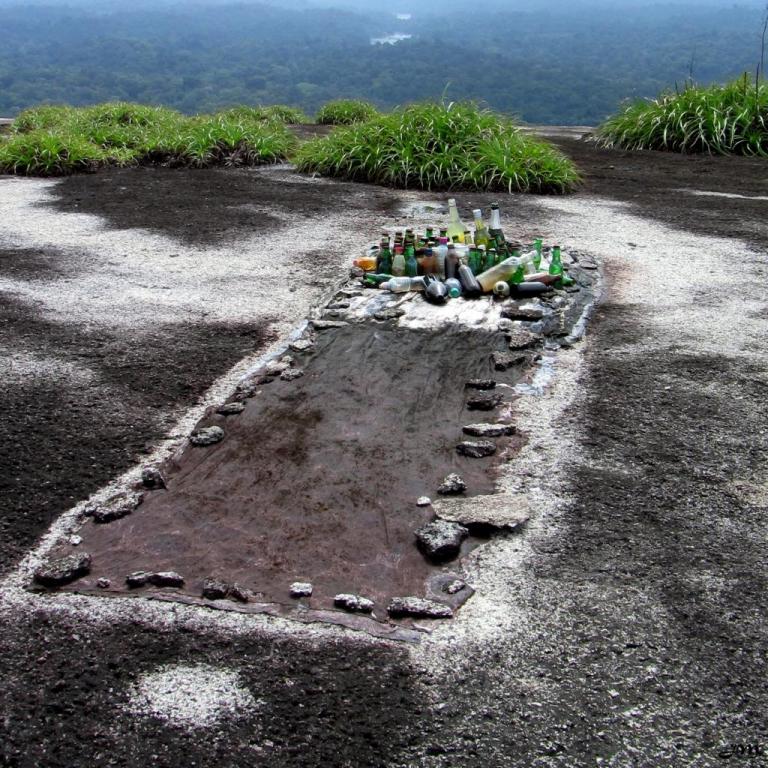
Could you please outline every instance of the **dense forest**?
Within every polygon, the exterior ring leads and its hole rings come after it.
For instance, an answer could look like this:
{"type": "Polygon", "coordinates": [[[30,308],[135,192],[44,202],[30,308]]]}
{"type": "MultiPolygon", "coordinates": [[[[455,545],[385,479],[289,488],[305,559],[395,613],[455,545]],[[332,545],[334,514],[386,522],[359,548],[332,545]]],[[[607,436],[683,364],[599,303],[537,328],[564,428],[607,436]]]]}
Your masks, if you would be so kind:
{"type": "Polygon", "coordinates": [[[12,116],[23,108],[43,102],[86,104],[118,99],[172,106],[189,113],[211,110],[238,103],[286,103],[313,112],[327,100],[345,97],[366,98],[385,108],[427,98],[474,99],[533,123],[593,124],[605,118],[623,99],[653,95],[691,76],[702,83],[726,79],[755,68],[760,56],[761,5],[656,5],[586,9],[573,6],[494,4],[462,12],[454,2],[441,16],[415,12],[410,19],[397,19],[394,13],[349,6],[346,11],[328,7],[332,2],[279,4],[218,2],[195,5],[141,3],[126,11],[117,3],[32,6],[0,4],[0,115],[12,116]],[[371,44],[371,39],[396,34],[412,36],[393,44],[371,44]]]}

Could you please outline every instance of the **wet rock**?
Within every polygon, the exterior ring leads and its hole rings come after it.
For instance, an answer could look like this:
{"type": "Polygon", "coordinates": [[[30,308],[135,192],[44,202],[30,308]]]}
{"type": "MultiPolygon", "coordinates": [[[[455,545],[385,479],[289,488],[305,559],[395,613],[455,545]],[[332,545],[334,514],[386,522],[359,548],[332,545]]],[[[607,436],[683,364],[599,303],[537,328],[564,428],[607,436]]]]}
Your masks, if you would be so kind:
{"type": "Polygon", "coordinates": [[[408,597],[396,597],[392,599],[388,607],[388,612],[391,617],[396,618],[407,617],[440,619],[445,618],[451,618],[453,615],[453,611],[449,606],[430,600],[413,596],[408,597]]]}
{"type": "Polygon", "coordinates": [[[309,339],[298,339],[290,344],[290,348],[294,351],[298,353],[302,353],[306,352],[314,347],[314,342],[309,339]]]}
{"type": "Polygon", "coordinates": [[[416,532],[416,537],[419,549],[431,560],[437,562],[443,562],[455,558],[459,554],[462,542],[470,534],[467,528],[459,524],[438,519],[425,525],[416,532]]]}
{"type": "Polygon", "coordinates": [[[526,349],[534,345],[539,341],[539,337],[537,335],[525,330],[521,329],[508,333],[507,337],[509,349],[513,351],[516,350],[526,349]]]}
{"type": "Polygon", "coordinates": [[[463,427],[463,432],[468,435],[486,438],[514,435],[517,428],[513,425],[497,423],[495,424],[480,423],[467,425],[463,427]]]}
{"type": "Polygon", "coordinates": [[[303,582],[296,582],[290,585],[290,595],[294,598],[298,598],[311,597],[313,590],[313,586],[311,583],[303,582]]]}
{"type": "Polygon", "coordinates": [[[343,321],[319,320],[313,320],[312,323],[313,327],[318,330],[324,330],[328,329],[344,327],[348,325],[348,323],[343,321]]]}
{"type": "Polygon", "coordinates": [[[470,389],[483,390],[490,390],[495,389],[497,382],[491,379],[474,379],[467,382],[465,386],[470,389]]]}
{"type": "Polygon", "coordinates": [[[280,374],[280,379],[288,382],[296,380],[304,375],[304,371],[301,369],[287,369],[280,374]]]}
{"type": "Polygon", "coordinates": [[[223,440],[225,434],[223,429],[217,426],[198,429],[190,436],[190,441],[194,446],[203,447],[212,445],[218,443],[223,440]]]}
{"type": "Polygon", "coordinates": [[[245,410],[245,404],[241,402],[229,402],[220,406],[216,411],[218,414],[226,416],[237,415],[241,413],[245,410]]]}
{"type": "Polygon", "coordinates": [[[91,564],[91,557],[87,552],[83,552],[48,561],[36,569],[33,576],[35,582],[44,586],[51,587],[62,586],[86,575],[90,572],[91,564]]]}
{"type": "Polygon", "coordinates": [[[203,581],[202,595],[205,599],[214,600],[224,599],[230,591],[230,586],[228,583],[212,578],[208,578],[203,581]]]}
{"type": "Polygon", "coordinates": [[[531,304],[519,304],[516,302],[509,302],[501,311],[501,317],[506,319],[519,320],[539,320],[543,318],[545,313],[542,307],[531,304]]]}
{"type": "Polygon", "coordinates": [[[381,321],[385,321],[399,318],[405,314],[405,310],[400,307],[392,307],[384,309],[378,311],[373,314],[374,319],[381,321]]]}
{"type": "Polygon", "coordinates": [[[145,488],[154,490],[157,489],[164,489],[166,485],[164,478],[160,470],[155,467],[146,467],[142,470],[141,477],[142,483],[145,488]]]}
{"type": "Polygon", "coordinates": [[[143,494],[138,493],[136,494],[129,494],[110,501],[105,505],[96,507],[92,512],[92,516],[95,523],[100,524],[105,524],[122,518],[130,514],[138,508],[143,500],[143,494]]]}
{"type": "Polygon", "coordinates": [[[102,577],[97,580],[96,584],[99,589],[108,589],[111,585],[110,579],[102,577]]]}
{"type": "Polygon", "coordinates": [[[442,586],[443,591],[450,595],[455,595],[467,588],[467,583],[460,579],[456,579],[442,586]]]}
{"type": "Polygon", "coordinates": [[[457,474],[454,473],[447,475],[438,489],[438,493],[444,495],[460,494],[466,492],[466,485],[462,478],[457,474]]]}
{"type": "Polygon", "coordinates": [[[497,352],[492,353],[492,362],[496,371],[505,371],[515,366],[525,364],[528,360],[528,355],[512,352],[497,352]]]}
{"type": "Polygon", "coordinates": [[[467,401],[467,409],[473,411],[481,411],[485,412],[494,410],[502,404],[504,400],[503,396],[499,394],[481,394],[471,397],[467,401]]]}
{"type": "Polygon", "coordinates": [[[496,453],[496,445],[491,441],[484,440],[480,441],[466,441],[457,445],[456,449],[459,454],[466,457],[475,458],[482,458],[490,456],[496,453]]]}
{"type": "Polygon", "coordinates": [[[290,363],[282,360],[274,360],[267,363],[265,370],[266,374],[270,376],[277,376],[281,374],[290,367],[290,363]]]}
{"type": "Polygon", "coordinates": [[[158,572],[150,574],[148,582],[154,586],[161,587],[182,587],[184,584],[184,578],[176,572],[170,571],[158,572]]]}
{"type": "Polygon", "coordinates": [[[126,585],[130,588],[137,588],[145,586],[149,581],[150,576],[152,576],[152,572],[136,571],[125,577],[126,585]]]}
{"type": "Polygon", "coordinates": [[[369,613],[374,609],[374,602],[367,598],[351,594],[337,594],[334,598],[334,605],[350,612],[369,613]]]}
{"type": "Polygon", "coordinates": [[[426,496],[423,496],[418,498],[416,503],[418,507],[423,507],[430,506],[432,503],[430,498],[426,496]]]}
{"type": "Polygon", "coordinates": [[[255,597],[255,593],[251,590],[238,583],[234,583],[229,590],[229,596],[239,602],[247,603],[255,597]]]}

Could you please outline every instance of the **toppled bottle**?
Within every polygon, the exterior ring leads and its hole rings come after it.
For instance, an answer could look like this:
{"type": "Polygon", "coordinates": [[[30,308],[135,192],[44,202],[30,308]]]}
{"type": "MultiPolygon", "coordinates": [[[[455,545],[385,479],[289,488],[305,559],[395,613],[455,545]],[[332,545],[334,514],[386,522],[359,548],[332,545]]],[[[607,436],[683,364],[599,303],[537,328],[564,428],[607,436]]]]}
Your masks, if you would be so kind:
{"type": "Polygon", "coordinates": [[[447,301],[449,293],[445,284],[439,280],[433,275],[425,275],[423,279],[425,287],[425,298],[432,303],[439,304],[443,304],[447,301]]]}
{"type": "Polygon", "coordinates": [[[392,277],[388,280],[380,283],[379,287],[384,290],[388,290],[393,293],[403,293],[411,291],[421,291],[425,289],[425,277],[413,277],[402,276],[398,277],[392,277]]]}
{"type": "Polygon", "coordinates": [[[444,282],[451,298],[456,298],[460,297],[462,293],[462,289],[460,281],[458,279],[451,277],[453,278],[449,278],[444,282]]]}
{"type": "Polygon", "coordinates": [[[475,297],[482,294],[482,289],[471,269],[468,265],[463,264],[459,267],[458,276],[463,292],[466,297],[475,297]]]}

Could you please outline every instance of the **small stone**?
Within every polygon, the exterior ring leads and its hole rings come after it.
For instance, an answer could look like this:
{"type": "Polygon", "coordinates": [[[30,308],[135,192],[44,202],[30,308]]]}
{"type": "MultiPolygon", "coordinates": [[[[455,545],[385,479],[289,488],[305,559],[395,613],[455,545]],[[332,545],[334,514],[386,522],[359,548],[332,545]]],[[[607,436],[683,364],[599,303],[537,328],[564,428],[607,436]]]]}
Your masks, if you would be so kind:
{"type": "Polygon", "coordinates": [[[311,597],[313,590],[313,586],[311,583],[301,582],[296,582],[290,585],[290,593],[291,597],[296,598],[311,597]]]}
{"type": "Polygon", "coordinates": [[[409,617],[440,619],[443,618],[451,618],[453,615],[453,611],[449,606],[433,601],[413,596],[408,597],[396,597],[392,599],[388,607],[388,614],[394,618],[409,617]]]}
{"type": "Polygon", "coordinates": [[[151,572],[138,571],[130,574],[125,579],[126,583],[129,588],[136,588],[145,586],[149,581],[150,576],[152,576],[151,572]]]}
{"type": "Polygon", "coordinates": [[[216,412],[221,415],[228,416],[240,414],[245,410],[245,404],[241,402],[228,402],[219,407],[216,412]]]}
{"type": "Polygon", "coordinates": [[[151,584],[158,587],[182,587],[184,584],[184,578],[176,572],[171,571],[167,572],[158,572],[150,574],[148,581],[151,584]]]}
{"type": "Polygon", "coordinates": [[[91,562],[91,556],[87,553],[84,552],[49,561],[36,569],[34,573],[34,581],[44,586],[53,587],[62,586],[86,575],[90,572],[91,562]]]}
{"type": "Polygon", "coordinates": [[[483,394],[471,397],[467,401],[467,409],[473,411],[490,411],[499,407],[504,401],[503,395],[498,394],[483,394]]]}
{"type": "Polygon", "coordinates": [[[280,376],[281,380],[289,382],[299,378],[304,375],[304,371],[301,369],[286,369],[280,376]]]}
{"type": "Polygon", "coordinates": [[[405,314],[405,310],[400,307],[390,307],[378,311],[373,314],[374,319],[380,321],[385,321],[399,318],[405,314]]]}
{"type": "Polygon", "coordinates": [[[202,594],[203,597],[210,600],[215,600],[224,599],[230,591],[230,586],[228,583],[212,578],[206,578],[203,583],[202,594]]]}
{"type": "Polygon", "coordinates": [[[349,323],[342,321],[320,320],[313,320],[312,323],[313,327],[318,330],[322,330],[345,327],[349,323]]]}
{"type": "Polygon", "coordinates": [[[285,362],[276,360],[268,362],[265,368],[266,374],[270,376],[276,376],[281,374],[290,367],[290,363],[285,362]]]}
{"type": "Polygon", "coordinates": [[[337,301],[329,304],[325,308],[329,310],[334,310],[347,309],[351,306],[350,302],[345,300],[337,301]]]}
{"type": "Polygon", "coordinates": [[[416,532],[417,542],[420,550],[430,559],[437,562],[444,562],[458,556],[462,543],[469,533],[467,528],[459,524],[438,519],[425,525],[416,532]]]}
{"type": "MultiPolygon", "coordinates": [[[[256,394],[257,390],[255,384],[238,385],[233,396],[234,400],[240,402],[244,400],[252,398],[256,394]]],[[[266,377],[261,377],[265,381],[259,381],[260,384],[269,383],[274,379],[264,376],[266,377]]]]}
{"type": "Polygon", "coordinates": [[[350,612],[369,613],[374,609],[374,602],[367,598],[351,594],[337,594],[334,598],[334,605],[350,612]]]}
{"type": "Polygon", "coordinates": [[[69,544],[73,546],[78,546],[81,544],[83,540],[81,536],[77,535],[72,535],[69,539],[69,544]]]}
{"type": "Polygon", "coordinates": [[[291,355],[289,354],[285,354],[280,358],[280,362],[286,364],[290,366],[295,362],[295,358],[291,355]]]}
{"type": "Polygon", "coordinates": [[[520,305],[515,302],[511,302],[501,310],[501,317],[514,320],[541,320],[544,316],[544,308],[530,304],[526,305],[520,305]]]}
{"type": "Polygon", "coordinates": [[[487,438],[514,435],[517,428],[513,425],[497,423],[493,424],[480,423],[467,425],[463,427],[463,432],[468,435],[487,438]]]}
{"type": "Polygon", "coordinates": [[[417,499],[416,506],[423,507],[429,506],[433,503],[430,498],[426,496],[422,496],[417,499]]]}
{"type": "Polygon", "coordinates": [[[106,589],[110,587],[111,583],[110,579],[102,577],[97,580],[96,584],[99,589],[106,589]]]}
{"type": "Polygon", "coordinates": [[[218,443],[223,440],[225,434],[223,429],[217,426],[210,426],[212,427],[202,428],[197,430],[190,436],[190,441],[194,446],[203,447],[212,445],[218,443]]]}
{"type": "Polygon", "coordinates": [[[483,390],[490,390],[495,389],[497,382],[493,380],[489,379],[474,379],[467,382],[465,386],[470,389],[483,390]]]}
{"type": "Polygon", "coordinates": [[[132,513],[143,502],[143,494],[139,493],[135,494],[128,494],[108,502],[105,506],[98,506],[93,510],[92,515],[94,522],[98,524],[106,524],[122,518],[132,513]]]}
{"type": "Polygon", "coordinates": [[[309,339],[298,339],[290,344],[290,348],[294,351],[298,353],[308,352],[307,351],[314,347],[314,342],[309,339]]]}
{"type": "Polygon", "coordinates": [[[532,346],[538,342],[538,337],[534,334],[528,331],[520,329],[510,333],[507,335],[508,345],[510,350],[518,350],[525,349],[532,346]]]}
{"type": "Polygon", "coordinates": [[[495,444],[491,441],[478,441],[474,442],[466,441],[457,445],[456,449],[459,454],[466,457],[475,458],[483,458],[495,454],[497,449],[495,444]]]}
{"type": "Polygon", "coordinates": [[[152,467],[147,467],[142,470],[141,476],[142,484],[149,489],[162,489],[166,487],[166,484],[163,476],[159,469],[152,467]]]}
{"type": "Polygon", "coordinates": [[[438,493],[444,495],[459,494],[466,491],[466,485],[462,478],[458,474],[452,473],[445,478],[438,490],[438,493]]]}
{"type": "Polygon", "coordinates": [[[463,580],[457,579],[446,584],[442,586],[443,591],[450,595],[455,595],[467,588],[467,584],[463,580]]]}
{"type": "Polygon", "coordinates": [[[235,601],[246,603],[253,599],[255,595],[253,591],[235,582],[231,587],[229,594],[235,601]]]}
{"type": "Polygon", "coordinates": [[[330,309],[323,313],[324,317],[337,319],[346,317],[346,313],[344,310],[334,309],[330,309]]]}
{"type": "Polygon", "coordinates": [[[497,371],[505,371],[517,365],[525,364],[528,360],[528,356],[524,354],[517,354],[513,352],[494,352],[492,355],[492,360],[494,367],[497,371]]]}

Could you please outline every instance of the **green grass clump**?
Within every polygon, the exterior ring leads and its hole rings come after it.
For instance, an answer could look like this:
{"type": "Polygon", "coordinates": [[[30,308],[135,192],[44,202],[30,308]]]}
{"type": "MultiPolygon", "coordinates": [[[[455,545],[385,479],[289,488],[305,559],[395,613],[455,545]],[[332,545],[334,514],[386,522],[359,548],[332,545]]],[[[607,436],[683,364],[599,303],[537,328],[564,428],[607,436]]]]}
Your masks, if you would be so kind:
{"type": "Polygon", "coordinates": [[[0,171],[20,174],[50,176],[95,170],[107,165],[161,164],[176,167],[209,167],[217,165],[255,165],[285,160],[295,145],[295,139],[278,117],[245,108],[230,110],[214,115],[187,117],[171,109],[124,103],[111,103],[78,109],[63,107],[41,107],[22,113],[13,124],[11,133],[0,141],[0,171]]]}
{"type": "Polygon", "coordinates": [[[580,179],[572,162],[549,144],[521,133],[517,126],[508,119],[470,103],[422,103],[382,115],[366,123],[336,129],[329,136],[306,143],[297,153],[298,170],[356,181],[371,182],[393,187],[438,190],[459,189],[562,193],[571,190],[580,179]]]}
{"type": "Polygon", "coordinates": [[[301,124],[309,122],[308,116],[300,109],[284,105],[271,105],[269,106],[238,106],[218,112],[217,115],[247,120],[264,121],[273,121],[286,124],[301,124]]]}
{"type": "Polygon", "coordinates": [[[685,153],[731,154],[768,156],[768,82],[750,82],[746,76],[726,85],[715,85],[704,87],[688,84],[683,91],[665,93],[655,100],[643,100],[632,103],[603,123],[597,130],[596,139],[601,146],[638,150],[663,150],[685,153]]]}
{"type": "Polygon", "coordinates": [[[380,115],[373,105],[368,102],[360,100],[337,100],[326,103],[317,114],[316,123],[326,125],[350,125],[368,121],[380,115]]]}

